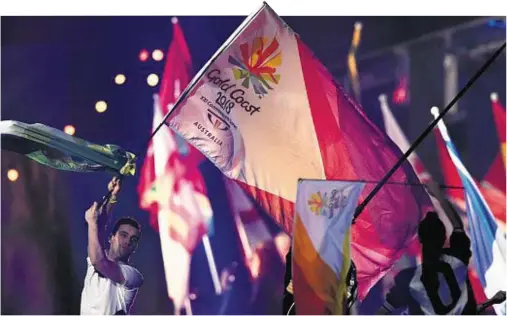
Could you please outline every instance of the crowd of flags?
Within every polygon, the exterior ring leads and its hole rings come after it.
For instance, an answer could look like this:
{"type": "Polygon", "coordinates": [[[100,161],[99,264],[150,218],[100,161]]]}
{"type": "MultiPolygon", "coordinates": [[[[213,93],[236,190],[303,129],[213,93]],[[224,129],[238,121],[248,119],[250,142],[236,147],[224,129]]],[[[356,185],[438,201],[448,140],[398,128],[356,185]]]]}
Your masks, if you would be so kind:
{"type": "MultiPolygon", "coordinates": [[[[362,301],[404,255],[421,262],[421,246],[416,236],[418,225],[428,212],[436,211],[450,236],[454,224],[438,200],[428,194],[424,185],[435,181],[414,150],[358,216],[356,209],[411,146],[390,108],[386,94],[378,97],[384,125],[381,130],[366,115],[359,103],[360,87],[355,55],[360,40],[361,24],[355,25],[351,49],[348,56],[349,72],[355,99],[349,97],[299,37],[265,2],[262,7],[247,18],[192,80],[192,59],[178,19],[172,18],[173,33],[158,94],[153,94],[153,114],[152,135],[142,167],[138,190],[140,207],[150,213],[150,223],[159,233],[168,296],[173,302],[176,314],[192,314],[190,283],[192,256],[202,243],[215,297],[220,301],[218,314],[225,313],[235,291],[233,268],[239,262],[227,262],[227,268],[218,265],[212,243],[217,215],[221,212],[233,221],[233,228],[227,232],[227,247],[238,248],[240,265],[246,273],[248,297],[235,312],[251,314],[278,314],[282,311],[283,274],[286,265],[292,265],[293,291],[298,314],[348,314],[347,277],[352,261],[357,269],[358,299],[362,301]],[[212,205],[209,190],[200,166],[210,160],[222,175],[216,186],[223,186],[227,207],[216,208],[212,205]],[[285,256],[292,247],[292,260],[287,263],[285,256]]],[[[434,135],[447,198],[460,211],[472,248],[472,262],[468,267],[468,274],[477,302],[483,302],[505,288],[506,244],[505,224],[506,220],[506,112],[497,94],[491,94],[491,106],[499,142],[497,155],[483,179],[474,179],[462,161],[443,120],[439,121],[434,135]]],[[[29,158],[56,169],[82,172],[105,171],[126,175],[135,174],[135,156],[115,145],[96,145],[40,124],[29,125],[13,121],[3,121],[1,125],[3,148],[25,154],[29,158]]],[[[505,302],[493,306],[497,314],[506,315],[506,306],[505,302]]],[[[13,182],[20,176],[16,170],[10,169],[7,176],[13,182]]],[[[402,79],[400,87],[408,91],[408,81],[402,79]]],[[[153,59],[161,60],[164,54],[160,51],[153,59]]],[[[438,108],[430,110],[437,118],[438,108]]]]}
{"type": "MultiPolygon", "coordinates": [[[[452,226],[439,204],[419,183],[426,183],[433,178],[414,152],[393,176],[391,182],[417,184],[412,186],[385,185],[352,225],[355,207],[373,190],[374,183],[353,182],[357,180],[380,180],[410,146],[385,97],[379,99],[384,121],[385,133],[372,123],[355,100],[349,98],[308,48],[267,4],[250,16],[191,81],[192,61],[181,27],[173,18],[173,39],[169,47],[159,93],[153,97],[153,137],[143,164],[139,186],[140,206],[150,212],[152,226],[159,231],[168,292],[178,314],[184,309],[187,314],[192,313],[189,295],[190,262],[197,245],[203,242],[216,296],[226,291],[209,242],[213,232],[213,213],[225,211],[212,209],[199,165],[208,158],[222,173],[230,214],[236,228],[231,234],[231,247],[239,247],[254,293],[261,287],[263,260],[293,265],[295,302],[314,302],[301,304],[298,313],[345,313],[345,278],[352,259],[356,265],[360,300],[364,299],[370,290],[406,252],[420,257],[419,243],[416,237],[417,226],[427,212],[435,208],[450,234],[452,226]],[[264,214],[281,227],[277,233],[268,228],[264,214]],[[292,262],[286,262],[284,257],[290,247],[294,247],[292,262]]],[[[468,233],[472,240],[475,261],[469,271],[476,296],[480,302],[504,287],[491,275],[505,265],[505,110],[497,97],[491,101],[500,142],[498,156],[485,177],[479,182],[472,178],[464,166],[442,123],[434,133],[445,185],[465,188],[446,190],[447,197],[468,216],[468,233]],[[487,233],[477,227],[487,223],[487,233]]],[[[358,90],[357,71],[352,51],[354,91],[358,90]]],[[[354,36],[354,48],[359,44],[360,25],[354,36]]],[[[505,305],[499,305],[496,312],[505,314],[505,305]]]]}

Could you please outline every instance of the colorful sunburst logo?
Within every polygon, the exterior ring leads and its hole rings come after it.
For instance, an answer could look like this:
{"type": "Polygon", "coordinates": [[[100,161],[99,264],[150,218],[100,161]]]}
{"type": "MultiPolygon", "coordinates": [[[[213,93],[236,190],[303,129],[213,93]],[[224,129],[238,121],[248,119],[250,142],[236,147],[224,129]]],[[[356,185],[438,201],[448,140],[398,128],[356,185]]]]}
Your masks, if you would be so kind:
{"type": "Polygon", "coordinates": [[[311,211],[317,215],[321,214],[323,209],[326,205],[327,204],[327,200],[326,196],[321,196],[323,195],[319,192],[311,194],[310,198],[307,203],[310,208],[311,211]]]}
{"type": "Polygon", "coordinates": [[[239,46],[240,50],[235,54],[229,56],[229,63],[235,66],[232,70],[236,80],[242,80],[242,86],[248,89],[251,85],[256,95],[261,98],[267,94],[269,90],[273,89],[271,84],[278,84],[280,79],[280,75],[276,73],[276,68],[280,66],[282,62],[282,57],[279,48],[279,44],[275,36],[270,42],[268,37],[257,37],[250,43],[244,43],[239,46]]]}

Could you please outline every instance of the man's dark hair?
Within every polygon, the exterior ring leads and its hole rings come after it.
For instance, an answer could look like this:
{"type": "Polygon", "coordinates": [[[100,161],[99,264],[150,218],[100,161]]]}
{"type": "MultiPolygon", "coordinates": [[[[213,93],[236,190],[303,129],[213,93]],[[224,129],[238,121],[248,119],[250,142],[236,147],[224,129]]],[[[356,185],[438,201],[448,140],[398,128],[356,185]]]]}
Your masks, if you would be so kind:
{"type": "Polygon", "coordinates": [[[117,232],[118,230],[121,225],[129,225],[135,228],[140,231],[141,231],[141,225],[136,220],[131,217],[122,217],[116,222],[112,230],[111,235],[112,236],[114,236],[117,232]]]}

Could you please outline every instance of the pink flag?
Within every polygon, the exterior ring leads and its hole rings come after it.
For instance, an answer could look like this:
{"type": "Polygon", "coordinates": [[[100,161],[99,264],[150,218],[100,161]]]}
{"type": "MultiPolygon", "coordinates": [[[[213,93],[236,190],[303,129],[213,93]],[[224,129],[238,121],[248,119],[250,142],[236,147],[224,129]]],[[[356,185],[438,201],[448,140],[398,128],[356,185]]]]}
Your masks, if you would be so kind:
{"type": "MultiPolygon", "coordinates": [[[[367,118],[360,106],[353,102],[334,81],[328,72],[301,40],[266,3],[245,21],[193,80],[184,92],[168,119],[169,126],[201,151],[228,177],[235,180],[258,201],[287,233],[292,233],[294,210],[298,178],[379,181],[402,155],[397,146],[367,118]]],[[[352,257],[357,267],[360,298],[364,297],[370,288],[380,279],[415,240],[416,229],[426,210],[432,205],[424,189],[420,186],[386,185],[371,202],[352,227],[352,257]]],[[[418,179],[408,161],[393,175],[391,182],[417,183],[418,179]]],[[[373,189],[374,184],[367,184],[360,200],[373,189]]]]}

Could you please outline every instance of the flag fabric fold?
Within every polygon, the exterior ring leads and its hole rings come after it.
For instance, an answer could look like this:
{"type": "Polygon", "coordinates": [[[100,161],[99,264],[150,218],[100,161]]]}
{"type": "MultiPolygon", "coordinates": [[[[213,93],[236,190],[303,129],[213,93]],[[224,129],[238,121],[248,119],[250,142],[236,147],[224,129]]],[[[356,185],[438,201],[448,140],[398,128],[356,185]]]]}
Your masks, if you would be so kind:
{"type": "MultiPolygon", "coordinates": [[[[493,297],[500,290],[505,291],[506,265],[506,235],[498,226],[496,221],[489,207],[479,189],[476,183],[462,162],[454,145],[448,134],[447,129],[442,119],[437,126],[451,159],[454,164],[465,189],[465,200],[469,225],[469,232],[471,239],[473,258],[478,276],[484,288],[486,296],[489,298],[493,297]]],[[[506,302],[494,306],[495,310],[498,315],[506,315],[506,302]]]]}
{"type": "MultiPolygon", "coordinates": [[[[403,154],[410,148],[410,144],[390,109],[386,98],[383,98],[380,100],[381,110],[383,117],[385,130],[387,134],[399,148],[403,154]]],[[[421,183],[423,183],[431,180],[431,176],[426,170],[422,162],[414,151],[409,155],[407,159],[410,163],[414,169],[421,183]]]]}
{"type": "Polygon", "coordinates": [[[351,225],[357,203],[364,184],[356,182],[324,181],[313,180],[300,180],[298,187],[293,233],[293,248],[292,262],[294,297],[298,314],[324,314],[339,315],[348,314],[346,306],[347,294],[347,284],[346,279],[351,263],[351,225]]]}
{"type": "MultiPolygon", "coordinates": [[[[410,144],[398,123],[390,108],[386,97],[384,96],[379,99],[381,107],[381,111],[383,118],[385,130],[387,134],[399,148],[403,153],[407,152],[410,147],[410,144]]],[[[409,161],[421,183],[427,183],[433,180],[414,150],[408,157],[407,160],[409,161]]],[[[446,227],[447,236],[450,236],[453,230],[452,224],[439,201],[430,195],[431,201],[439,217],[446,227]]],[[[421,252],[420,247],[415,247],[414,251],[418,252],[413,254],[420,258],[421,252]]]]}
{"type": "MultiPolygon", "coordinates": [[[[256,200],[287,233],[292,233],[294,209],[298,179],[337,179],[379,181],[402,155],[394,143],[368,119],[360,107],[343,92],[324,67],[298,37],[266,3],[261,9],[248,17],[197,75],[183,93],[166,121],[170,127],[203,153],[228,177],[234,180],[256,200]]],[[[371,287],[385,274],[415,239],[417,225],[432,204],[422,186],[386,185],[376,196],[357,220],[352,230],[352,255],[357,267],[359,297],[363,298],[371,287]]],[[[418,179],[407,161],[393,176],[392,182],[417,183],[418,179]]],[[[375,184],[367,184],[360,199],[364,199],[375,184]]]]}
{"type": "Polygon", "coordinates": [[[67,134],[60,130],[39,123],[29,124],[17,121],[9,120],[0,122],[0,132],[2,136],[2,149],[7,150],[21,154],[39,163],[52,168],[65,171],[82,172],[98,172],[103,171],[118,175],[134,175],[136,167],[135,163],[136,159],[135,155],[116,145],[98,145],[67,134]]]}

